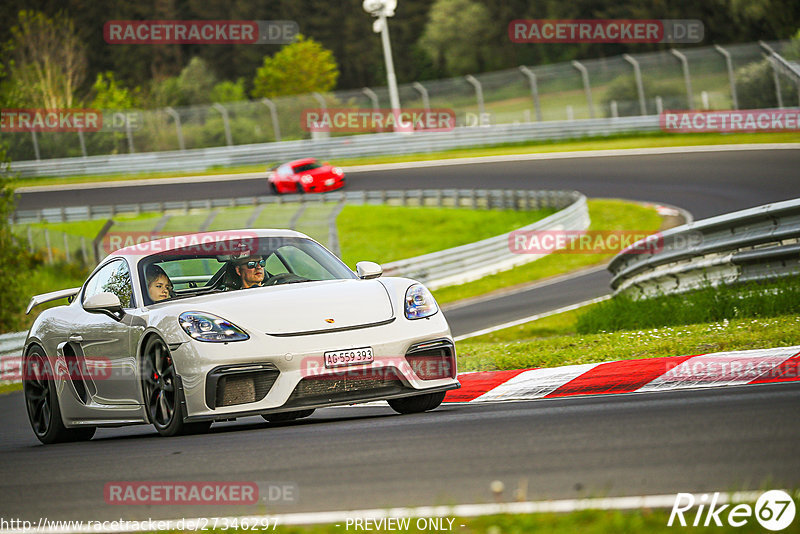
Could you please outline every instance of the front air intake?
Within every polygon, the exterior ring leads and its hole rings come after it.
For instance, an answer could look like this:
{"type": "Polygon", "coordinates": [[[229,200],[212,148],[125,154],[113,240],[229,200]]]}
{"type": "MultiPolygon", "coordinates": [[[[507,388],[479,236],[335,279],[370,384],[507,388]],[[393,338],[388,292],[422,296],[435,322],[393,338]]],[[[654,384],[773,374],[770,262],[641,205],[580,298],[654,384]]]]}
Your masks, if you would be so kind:
{"type": "Polygon", "coordinates": [[[206,401],[210,408],[226,407],[257,402],[264,399],[274,384],[279,374],[278,370],[270,364],[259,364],[254,366],[228,367],[218,368],[209,373],[206,385],[206,401]]]}

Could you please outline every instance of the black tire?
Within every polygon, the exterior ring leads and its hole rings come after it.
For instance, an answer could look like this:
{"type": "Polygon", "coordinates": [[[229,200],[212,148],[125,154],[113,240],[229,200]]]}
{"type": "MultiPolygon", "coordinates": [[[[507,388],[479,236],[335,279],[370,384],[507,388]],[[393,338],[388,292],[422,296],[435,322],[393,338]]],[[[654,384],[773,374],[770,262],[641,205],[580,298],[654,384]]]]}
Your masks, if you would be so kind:
{"type": "Polygon", "coordinates": [[[387,400],[392,409],[401,414],[419,413],[435,409],[441,404],[447,392],[439,392],[387,400]]]}
{"type": "Polygon", "coordinates": [[[191,423],[184,422],[185,413],[181,400],[177,377],[169,349],[161,338],[156,336],[151,336],[145,345],[142,358],[142,384],[146,411],[149,419],[159,434],[166,437],[202,433],[207,431],[211,425],[210,421],[191,423]]]}
{"type": "Polygon", "coordinates": [[[273,182],[269,182],[269,189],[272,194],[277,195],[279,194],[279,192],[277,188],[273,182]]]}
{"type": "Polygon", "coordinates": [[[296,183],[296,192],[301,195],[307,193],[307,192],[299,180],[296,183]]]}
{"type": "Polygon", "coordinates": [[[307,417],[313,414],[315,410],[313,409],[306,410],[289,412],[266,414],[262,415],[265,420],[272,423],[285,422],[303,418],[307,417]]]}
{"type": "Polygon", "coordinates": [[[61,417],[60,407],[54,381],[54,373],[48,358],[40,347],[34,345],[25,357],[22,364],[23,380],[23,389],[29,421],[36,436],[43,444],[76,441],[86,441],[91,439],[95,433],[97,427],[66,428],[61,417]]]}

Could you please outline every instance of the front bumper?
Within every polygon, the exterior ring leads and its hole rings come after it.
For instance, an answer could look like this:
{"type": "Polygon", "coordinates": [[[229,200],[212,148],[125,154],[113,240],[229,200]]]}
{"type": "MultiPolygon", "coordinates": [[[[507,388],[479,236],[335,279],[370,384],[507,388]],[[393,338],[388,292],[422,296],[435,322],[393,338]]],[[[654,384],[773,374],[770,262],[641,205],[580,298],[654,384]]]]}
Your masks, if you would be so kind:
{"type": "Polygon", "coordinates": [[[440,313],[430,318],[412,321],[401,318],[390,324],[348,331],[285,337],[256,334],[246,341],[223,344],[188,341],[173,349],[172,353],[182,384],[188,420],[230,419],[235,417],[359,403],[449,390],[458,388],[455,348],[446,322],[440,313]],[[375,362],[329,369],[324,366],[324,353],[328,351],[371,347],[375,362]]]}

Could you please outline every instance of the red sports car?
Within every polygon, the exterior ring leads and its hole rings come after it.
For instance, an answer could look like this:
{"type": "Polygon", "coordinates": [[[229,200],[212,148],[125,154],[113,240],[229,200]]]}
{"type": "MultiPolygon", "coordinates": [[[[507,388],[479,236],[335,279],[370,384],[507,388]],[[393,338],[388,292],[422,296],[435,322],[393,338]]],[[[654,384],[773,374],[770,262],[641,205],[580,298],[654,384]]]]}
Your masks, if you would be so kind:
{"type": "Polygon", "coordinates": [[[341,168],[332,166],[328,163],[321,164],[314,158],[305,158],[286,163],[279,166],[267,175],[270,188],[274,193],[306,193],[331,191],[343,187],[345,183],[345,176],[341,168]]]}

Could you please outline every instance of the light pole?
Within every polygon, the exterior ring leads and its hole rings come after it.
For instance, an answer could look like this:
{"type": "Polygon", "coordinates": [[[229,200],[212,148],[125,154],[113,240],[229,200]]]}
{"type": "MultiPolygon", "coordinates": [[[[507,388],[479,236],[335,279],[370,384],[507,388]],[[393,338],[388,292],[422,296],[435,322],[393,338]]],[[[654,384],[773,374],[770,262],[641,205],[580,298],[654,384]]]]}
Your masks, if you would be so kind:
{"type": "Polygon", "coordinates": [[[373,22],[373,32],[381,34],[385,62],[387,74],[387,79],[389,91],[390,103],[393,113],[397,114],[400,109],[400,105],[396,78],[394,70],[388,26],[386,18],[394,16],[397,0],[363,0],[362,6],[365,11],[377,19],[373,22]]]}

